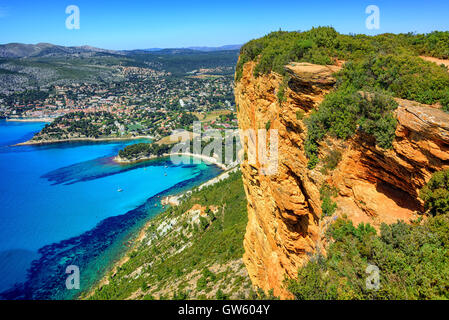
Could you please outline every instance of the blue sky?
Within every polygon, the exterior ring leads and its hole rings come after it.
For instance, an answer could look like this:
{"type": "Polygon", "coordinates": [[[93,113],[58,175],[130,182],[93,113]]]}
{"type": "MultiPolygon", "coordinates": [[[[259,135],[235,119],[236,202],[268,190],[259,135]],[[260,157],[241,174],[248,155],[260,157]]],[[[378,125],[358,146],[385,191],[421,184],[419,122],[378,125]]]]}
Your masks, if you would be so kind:
{"type": "Polygon", "coordinates": [[[402,0],[341,1],[331,0],[268,0],[224,0],[220,1],[208,0],[167,0],[129,0],[125,1],[81,0],[58,0],[46,1],[0,0],[0,43],[20,42],[25,43],[47,42],[62,45],[89,45],[110,49],[128,49],[162,47],[217,46],[228,44],[241,44],[275,30],[307,30],[313,26],[330,25],[343,33],[364,33],[368,34],[390,32],[429,32],[435,30],[449,30],[449,0],[406,1],[402,0]],[[69,30],[64,26],[67,15],[64,11],[68,5],[77,5],[80,9],[80,30],[69,30]],[[364,9],[369,5],[377,5],[380,10],[380,29],[374,31],[366,29],[365,22],[367,15],[364,9]]]}

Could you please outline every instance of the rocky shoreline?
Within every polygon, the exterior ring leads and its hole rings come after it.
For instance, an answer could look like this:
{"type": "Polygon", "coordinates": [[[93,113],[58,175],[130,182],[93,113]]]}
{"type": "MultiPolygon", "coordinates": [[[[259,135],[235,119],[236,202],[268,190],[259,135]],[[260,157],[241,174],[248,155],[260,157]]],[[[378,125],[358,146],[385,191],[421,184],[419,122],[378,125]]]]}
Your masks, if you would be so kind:
{"type": "Polygon", "coordinates": [[[54,144],[58,143],[77,142],[99,142],[118,141],[135,140],[146,139],[150,140],[154,139],[154,137],[148,136],[136,136],[134,137],[121,137],[99,138],[74,138],[70,139],[48,140],[41,141],[33,140],[29,140],[25,142],[19,143],[13,146],[37,145],[54,144]]]}
{"type": "MultiPolygon", "coordinates": [[[[4,119],[8,122],[45,122],[49,123],[53,122],[55,118],[9,118],[5,117],[4,119]]],[[[2,119],[1,116],[0,119],[2,119]]]]}

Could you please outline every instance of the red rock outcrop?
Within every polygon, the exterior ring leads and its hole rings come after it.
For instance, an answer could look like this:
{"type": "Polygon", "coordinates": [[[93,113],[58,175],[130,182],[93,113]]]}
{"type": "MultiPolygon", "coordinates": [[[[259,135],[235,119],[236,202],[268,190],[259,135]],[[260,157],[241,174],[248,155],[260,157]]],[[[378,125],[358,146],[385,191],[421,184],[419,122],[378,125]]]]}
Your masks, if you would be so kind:
{"type": "MultiPolygon", "coordinates": [[[[284,277],[296,277],[298,268],[305,263],[310,255],[323,248],[323,234],[332,217],[322,218],[321,203],[319,189],[325,181],[338,189],[338,196],[334,199],[339,207],[335,215],[346,215],[356,223],[368,222],[378,228],[382,222],[392,223],[398,220],[411,221],[422,211],[422,204],[418,197],[419,190],[435,171],[449,167],[449,115],[438,109],[408,101],[400,100],[396,115],[398,122],[393,149],[384,150],[375,146],[372,138],[359,134],[349,141],[343,141],[327,138],[320,145],[320,159],[333,150],[340,150],[342,157],[337,168],[329,172],[322,170],[322,164],[310,171],[307,167],[308,160],[303,152],[307,128],[301,119],[318,106],[336,82],[332,74],[341,67],[320,66],[304,63],[293,63],[286,67],[291,79],[284,91],[285,102],[279,102],[277,95],[283,79],[274,73],[257,77],[253,76],[254,62],[245,63],[242,78],[236,84],[235,93],[240,130],[268,128],[278,130],[278,171],[270,176],[262,174],[263,167],[259,162],[251,163],[246,159],[241,166],[248,203],[249,218],[244,243],[245,250],[244,261],[254,285],[266,291],[273,289],[275,294],[284,298],[291,297],[283,286],[284,277]]],[[[248,153],[248,141],[243,141],[244,150],[248,153]]]]}

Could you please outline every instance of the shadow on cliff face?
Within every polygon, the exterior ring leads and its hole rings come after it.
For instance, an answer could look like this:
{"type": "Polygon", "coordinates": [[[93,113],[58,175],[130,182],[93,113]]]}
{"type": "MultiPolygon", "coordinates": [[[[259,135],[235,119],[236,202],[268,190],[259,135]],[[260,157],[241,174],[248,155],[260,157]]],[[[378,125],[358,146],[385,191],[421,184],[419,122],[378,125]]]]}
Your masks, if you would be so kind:
{"type": "Polygon", "coordinates": [[[376,191],[383,194],[392,200],[400,207],[411,211],[415,211],[422,212],[423,208],[419,200],[415,198],[406,192],[399,189],[390,184],[383,181],[379,181],[376,185],[376,191]]]}
{"type": "MultiPolygon", "coordinates": [[[[302,236],[302,237],[306,237],[308,234],[308,228],[310,223],[309,220],[309,216],[307,215],[299,215],[301,216],[297,216],[297,222],[295,223],[291,223],[291,221],[285,220],[284,220],[288,230],[292,233],[296,233],[302,236]]],[[[295,215],[294,214],[293,210],[290,210],[286,209],[286,212],[291,215],[295,215]]]]}

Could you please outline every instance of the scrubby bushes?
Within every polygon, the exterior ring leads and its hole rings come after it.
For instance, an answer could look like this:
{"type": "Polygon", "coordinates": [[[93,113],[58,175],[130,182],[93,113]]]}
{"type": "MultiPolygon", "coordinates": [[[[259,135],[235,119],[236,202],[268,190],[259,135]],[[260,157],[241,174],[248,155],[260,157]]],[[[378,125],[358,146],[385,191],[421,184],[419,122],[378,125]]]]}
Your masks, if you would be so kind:
{"type": "Polygon", "coordinates": [[[334,187],[333,187],[326,183],[325,183],[321,186],[320,191],[320,199],[322,202],[322,214],[324,217],[333,215],[337,208],[337,203],[332,200],[332,197],[336,197],[338,192],[338,190],[334,187]]]}
{"type": "Polygon", "coordinates": [[[429,211],[432,216],[443,214],[449,212],[449,170],[446,170],[435,173],[427,184],[421,189],[420,194],[420,198],[425,201],[425,209],[429,211]]]}
{"type": "Polygon", "coordinates": [[[390,225],[382,224],[379,237],[373,227],[364,224],[354,227],[351,221],[344,219],[338,219],[329,229],[327,235],[332,241],[327,252],[327,256],[314,256],[306,266],[298,270],[298,280],[290,280],[285,283],[296,299],[306,300],[313,299],[420,299],[449,299],[449,261],[447,257],[449,253],[449,215],[442,215],[437,217],[431,218],[422,225],[410,225],[400,222],[390,225]],[[380,288],[376,290],[367,288],[366,282],[368,275],[365,271],[369,263],[379,268],[380,288]]]}
{"type": "Polygon", "coordinates": [[[205,290],[209,282],[211,282],[215,281],[216,277],[214,273],[212,273],[208,268],[204,268],[202,272],[202,276],[197,280],[197,288],[196,286],[197,291],[200,291],[205,290]]]}
{"type": "Polygon", "coordinates": [[[350,87],[359,90],[371,90],[373,89],[388,92],[397,97],[427,104],[432,104],[438,101],[448,99],[449,77],[449,73],[446,68],[441,67],[434,63],[422,60],[421,58],[407,54],[397,55],[381,55],[377,54],[369,57],[358,62],[349,62],[338,76],[339,87],[350,87]]]}
{"type": "Polygon", "coordinates": [[[284,76],[283,80],[278,89],[277,94],[278,102],[281,104],[286,101],[285,92],[286,89],[288,85],[288,80],[289,82],[290,78],[289,76],[284,76]]]}
{"type": "Polygon", "coordinates": [[[342,156],[342,153],[338,150],[334,149],[329,152],[323,160],[323,168],[322,172],[323,174],[327,174],[329,170],[335,170],[341,160],[342,156]]]}
{"type": "Polygon", "coordinates": [[[283,31],[273,32],[261,38],[250,41],[241,48],[239,62],[237,66],[236,79],[240,81],[244,63],[251,61],[257,61],[255,75],[265,74],[271,71],[284,74],[283,66],[293,61],[299,62],[301,61],[324,65],[333,63],[336,58],[351,61],[357,61],[371,55],[386,55],[391,54],[398,55],[407,54],[412,56],[425,55],[445,59],[449,58],[449,32],[434,32],[427,34],[383,34],[375,36],[359,35],[349,35],[339,34],[333,27],[317,27],[305,32],[287,32],[283,31]]]}
{"type": "Polygon", "coordinates": [[[414,46],[418,48],[420,54],[424,54],[439,58],[445,59],[449,59],[449,32],[434,31],[434,32],[428,34],[422,35],[418,35],[413,38],[412,43],[414,46]]]}
{"type": "Polygon", "coordinates": [[[305,114],[304,110],[300,109],[296,111],[296,119],[299,121],[304,119],[305,114]]]}
{"type": "MultiPolygon", "coordinates": [[[[340,218],[328,229],[326,236],[330,243],[326,257],[318,254],[311,259],[306,266],[299,269],[297,280],[286,280],[287,287],[297,299],[390,299],[449,299],[449,273],[449,222],[449,169],[434,174],[428,183],[421,189],[420,196],[425,202],[425,207],[431,215],[423,224],[421,218],[409,224],[398,222],[391,225],[381,224],[379,236],[375,229],[368,224],[361,224],[356,228],[350,220],[340,218]],[[380,287],[376,289],[369,288],[366,284],[368,275],[365,268],[370,264],[379,268],[380,287]]],[[[331,187],[324,185],[319,192],[330,201],[331,187]]]]}
{"type": "Polygon", "coordinates": [[[318,151],[318,142],[322,140],[327,133],[340,139],[346,139],[351,137],[358,129],[374,136],[377,145],[386,149],[391,148],[391,144],[393,140],[396,126],[396,121],[393,116],[392,112],[398,105],[391,97],[377,93],[370,96],[363,96],[352,88],[344,88],[334,92],[329,94],[320,106],[306,121],[308,129],[308,134],[305,144],[305,152],[309,159],[309,168],[313,168],[318,161],[317,153],[318,151]]]}
{"type": "Polygon", "coordinates": [[[449,90],[445,92],[444,93],[442,97],[441,96],[440,102],[443,108],[446,112],[449,112],[449,90]]]}

